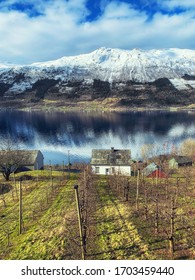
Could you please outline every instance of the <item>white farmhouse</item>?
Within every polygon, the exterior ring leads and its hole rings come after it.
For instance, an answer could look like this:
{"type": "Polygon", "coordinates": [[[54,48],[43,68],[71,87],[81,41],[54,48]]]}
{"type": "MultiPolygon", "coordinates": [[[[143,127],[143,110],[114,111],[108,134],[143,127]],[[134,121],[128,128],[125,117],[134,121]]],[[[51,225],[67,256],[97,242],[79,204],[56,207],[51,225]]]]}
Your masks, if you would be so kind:
{"type": "Polygon", "coordinates": [[[98,174],[104,175],[121,174],[131,176],[131,151],[129,150],[122,150],[114,149],[113,147],[110,149],[93,149],[92,152],[91,164],[92,170],[93,173],[98,174]]]}

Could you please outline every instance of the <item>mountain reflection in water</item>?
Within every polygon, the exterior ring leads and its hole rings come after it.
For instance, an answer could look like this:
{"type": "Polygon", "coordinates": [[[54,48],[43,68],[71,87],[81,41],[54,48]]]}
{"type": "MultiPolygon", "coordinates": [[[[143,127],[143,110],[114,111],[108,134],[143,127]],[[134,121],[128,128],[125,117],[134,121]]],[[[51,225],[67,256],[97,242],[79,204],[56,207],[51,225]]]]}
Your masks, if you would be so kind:
{"type": "Polygon", "coordinates": [[[13,111],[0,111],[0,135],[5,135],[9,134],[13,140],[18,142],[21,148],[28,149],[37,149],[41,150],[44,156],[46,165],[50,161],[53,163],[58,163],[67,162],[68,150],[72,162],[77,161],[82,161],[89,162],[92,148],[108,148],[112,147],[124,149],[131,149],[132,154],[132,158],[140,158],[140,147],[145,144],[154,144],[156,148],[157,152],[169,152],[173,146],[179,146],[181,142],[188,138],[195,138],[195,112],[178,112],[158,111],[142,112],[112,113],[106,112],[102,113],[90,112],[35,112],[13,111]]]}

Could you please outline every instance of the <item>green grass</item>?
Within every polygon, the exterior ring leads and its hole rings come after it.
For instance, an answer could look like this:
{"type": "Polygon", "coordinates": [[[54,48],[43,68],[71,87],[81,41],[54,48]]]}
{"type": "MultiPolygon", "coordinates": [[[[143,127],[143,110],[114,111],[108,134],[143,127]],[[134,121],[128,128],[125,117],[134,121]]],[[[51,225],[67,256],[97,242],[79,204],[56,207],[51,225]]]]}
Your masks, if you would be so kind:
{"type": "MultiPolygon", "coordinates": [[[[50,171],[33,171],[17,175],[17,177],[27,174],[35,178],[35,180],[26,181],[22,183],[23,193],[23,230],[22,234],[19,234],[19,209],[18,196],[16,196],[15,188],[13,189],[14,197],[11,192],[5,195],[6,207],[0,204],[1,225],[0,230],[0,255],[2,259],[64,259],[69,249],[69,244],[66,237],[67,233],[67,220],[71,217],[76,216],[76,210],[73,186],[76,182],[73,174],[68,181],[63,178],[64,173],[52,171],[53,181],[53,188],[50,178],[50,171]],[[40,176],[37,182],[37,174],[40,176]],[[5,233],[9,233],[9,241],[8,238],[8,234],[5,233]]],[[[76,224],[75,224],[76,232],[77,231],[76,224]]]]}
{"type": "Polygon", "coordinates": [[[98,209],[96,213],[97,219],[97,236],[99,237],[96,244],[96,253],[100,259],[116,259],[120,260],[131,259],[150,259],[151,257],[148,252],[147,246],[142,240],[137,230],[132,221],[131,217],[132,213],[127,204],[118,199],[108,187],[106,180],[100,180],[99,185],[97,189],[99,200],[99,205],[98,209]]]}
{"type": "MultiPolygon", "coordinates": [[[[128,201],[125,203],[124,190],[124,182],[117,191],[117,181],[120,181],[120,177],[112,178],[107,189],[111,188],[115,198],[124,202],[125,204],[125,208],[129,215],[129,222],[136,228],[142,242],[147,245],[148,251],[152,259],[168,259],[172,258],[177,259],[195,259],[194,240],[193,233],[195,228],[194,217],[194,209],[195,203],[194,199],[195,191],[195,180],[193,176],[186,182],[186,178],[182,178],[177,183],[177,177],[169,178],[166,183],[166,179],[158,179],[156,185],[156,179],[145,178],[145,180],[139,182],[139,190],[138,209],[136,209],[136,195],[137,177],[129,177],[129,190],[128,201]],[[174,212],[174,241],[175,245],[174,256],[169,253],[169,242],[168,237],[171,233],[171,203],[173,197],[175,201],[174,212]],[[155,225],[156,213],[156,196],[158,193],[159,223],[159,231],[157,234],[155,225]]],[[[183,171],[185,170],[181,170],[181,175],[178,170],[178,177],[182,177],[183,171]]]]}
{"type": "MultiPolygon", "coordinates": [[[[195,191],[195,181],[193,177],[190,180],[186,185],[186,178],[181,178],[177,184],[177,178],[173,177],[168,179],[167,184],[167,188],[166,190],[165,179],[158,180],[157,184],[151,179],[145,179],[145,186],[140,184],[139,191],[139,211],[136,211],[135,203],[136,183],[134,178],[130,178],[132,188],[130,188],[129,198],[129,203],[132,211],[134,207],[134,215],[132,215],[132,221],[139,231],[141,237],[148,246],[149,251],[154,253],[158,259],[165,259],[170,258],[168,251],[169,243],[167,233],[170,234],[171,230],[171,202],[173,198],[175,202],[174,211],[174,216],[175,230],[174,234],[175,248],[174,258],[176,259],[181,258],[194,259],[195,253],[193,243],[193,238],[192,233],[195,227],[194,220],[194,211],[195,203],[194,199],[195,191]],[[155,204],[156,194],[158,194],[159,220],[159,234],[155,234],[155,225],[156,203],[155,204]],[[147,198],[148,218],[145,217],[145,189],[147,189],[147,198]]],[[[177,174],[181,177],[181,174],[177,174]]]]}
{"type": "MultiPolygon", "coordinates": [[[[177,206],[175,210],[177,216],[175,222],[176,230],[175,235],[176,247],[175,258],[194,258],[193,239],[190,232],[194,227],[194,209],[195,181],[192,177],[186,185],[186,179],[182,178],[177,186],[177,178],[170,178],[167,183],[168,187],[167,191],[164,179],[156,181],[151,179],[146,179],[144,184],[140,183],[139,194],[139,211],[136,211],[135,202],[137,177],[130,177],[129,201],[125,201],[122,184],[119,193],[113,183],[117,178],[108,186],[108,176],[96,176],[94,182],[88,190],[88,197],[89,201],[88,218],[90,222],[87,226],[87,259],[121,259],[125,260],[142,259],[165,259],[169,258],[167,253],[168,243],[164,230],[170,226],[170,220],[166,213],[170,214],[170,205],[171,197],[176,195],[177,206]],[[157,192],[160,198],[159,202],[160,214],[160,233],[155,235],[154,228],[155,206],[154,199],[157,192]],[[145,188],[148,193],[148,220],[145,216],[145,188]]],[[[78,221],[75,198],[74,185],[79,183],[80,196],[82,197],[81,181],[75,173],[68,178],[68,174],[57,171],[52,171],[52,181],[50,169],[41,171],[31,171],[17,174],[15,183],[12,175],[10,182],[13,188],[10,192],[0,196],[0,259],[16,259],[20,260],[29,259],[81,259],[81,250],[78,226],[78,221]],[[29,174],[30,180],[22,180],[23,198],[23,227],[22,234],[19,234],[19,178],[29,174]]],[[[5,183],[2,177],[0,177],[1,183],[5,183]]]]}

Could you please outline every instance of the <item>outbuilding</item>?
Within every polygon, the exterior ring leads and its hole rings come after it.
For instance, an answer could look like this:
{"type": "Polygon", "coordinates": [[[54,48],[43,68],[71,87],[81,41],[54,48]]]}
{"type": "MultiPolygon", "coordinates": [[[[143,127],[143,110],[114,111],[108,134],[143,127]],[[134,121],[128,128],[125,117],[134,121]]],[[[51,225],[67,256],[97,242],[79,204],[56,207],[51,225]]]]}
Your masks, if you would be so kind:
{"type": "Polygon", "coordinates": [[[44,168],[44,159],[43,155],[40,150],[1,150],[0,153],[1,164],[3,167],[6,166],[10,166],[11,169],[17,169],[18,171],[33,170],[39,170],[44,168]]]}
{"type": "Polygon", "coordinates": [[[143,177],[144,176],[148,178],[165,178],[167,177],[165,173],[166,172],[161,171],[163,170],[155,163],[153,162],[151,163],[142,170],[143,177]]]}
{"type": "Polygon", "coordinates": [[[169,169],[178,169],[179,167],[192,166],[192,159],[186,156],[176,156],[172,158],[169,161],[169,169]]]}
{"type": "Polygon", "coordinates": [[[24,166],[22,166],[28,170],[40,170],[44,168],[44,159],[43,155],[40,150],[21,150],[21,157],[23,153],[23,155],[25,159],[24,166]]]}

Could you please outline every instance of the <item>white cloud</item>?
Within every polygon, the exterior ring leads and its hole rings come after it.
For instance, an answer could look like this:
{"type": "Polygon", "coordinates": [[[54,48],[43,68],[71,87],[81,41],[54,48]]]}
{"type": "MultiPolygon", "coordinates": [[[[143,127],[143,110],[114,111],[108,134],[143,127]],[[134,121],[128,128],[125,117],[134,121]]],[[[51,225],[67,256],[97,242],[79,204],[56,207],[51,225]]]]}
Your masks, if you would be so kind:
{"type": "Polygon", "coordinates": [[[195,4],[194,0],[167,0],[161,1],[163,0],[158,0],[160,6],[161,5],[165,7],[172,8],[170,9],[175,8],[179,8],[177,7],[184,8],[195,8],[195,4]]]}
{"type": "Polygon", "coordinates": [[[72,48],[79,30],[79,26],[78,22],[81,21],[84,15],[84,10],[81,5],[83,1],[80,1],[80,5],[75,6],[74,0],[67,4],[60,1],[56,1],[51,6],[51,3],[46,6],[44,11],[44,15],[38,17],[30,18],[24,13],[18,11],[0,12],[0,31],[1,41],[0,48],[1,60],[7,60],[11,61],[14,60],[24,62],[28,60],[30,62],[36,60],[44,60],[48,58],[48,55],[58,57],[58,52],[60,51],[59,55],[66,52],[72,48]]]}
{"type": "Polygon", "coordinates": [[[103,15],[105,18],[112,19],[118,19],[129,18],[133,16],[138,13],[134,10],[133,10],[131,6],[125,3],[122,3],[113,1],[113,2],[110,3],[105,7],[103,15]]]}
{"type": "MultiPolygon", "coordinates": [[[[7,61],[15,63],[27,63],[55,59],[67,55],[73,55],[88,52],[102,46],[131,49],[132,48],[159,48],[170,47],[195,48],[194,38],[195,36],[195,22],[194,15],[190,10],[180,14],[170,15],[164,15],[161,13],[156,13],[152,19],[148,20],[147,13],[136,10],[130,5],[117,1],[113,1],[105,5],[102,15],[98,17],[96,21],[85,22],[85,19],[89,12],[85,6],[85,0],[72,0],[67,2],[60,0],[46,2],[42,1],[36,1],[43,14],[37,17],[30,17],[26,14],[18,11],[13,11],[5,10],[0,12],[0,34],[1,38],[0,51],[0,61],[7,61]]],[[[8,0],[9,4],[14,1],[8,0]]],[[[176,0],[171,2],[176,4],[176,0]]],[[[191,2],[187,0],[189,6],[191,2]]]]}

